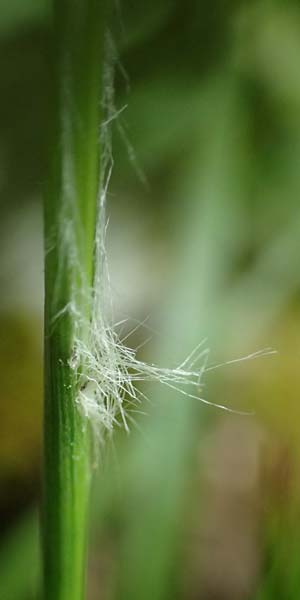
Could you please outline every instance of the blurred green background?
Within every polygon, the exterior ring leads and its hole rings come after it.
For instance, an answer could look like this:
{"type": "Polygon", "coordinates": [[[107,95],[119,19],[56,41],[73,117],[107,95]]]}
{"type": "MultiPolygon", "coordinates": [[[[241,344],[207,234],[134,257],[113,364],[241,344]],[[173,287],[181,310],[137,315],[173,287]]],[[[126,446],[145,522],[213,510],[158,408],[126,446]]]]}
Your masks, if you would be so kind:
{"type": "MultiPolygon", "coordinates": [[[[131,413],[135,423],[129,436],[117,431],[105,457],[101,455],[93,492],[89,578],[89,600],[245,600],[298,600],[300,593],[300,482],[299,476],[300,382],[299,240],[300,236],[300,7],[296,1],[157,1],[117,0],[113,8],[110,27],[115,47],[115,111],[123,110],[113,124],[114,169],[108,201],[108,248],[116,320],[128,318],[122,336],[137,328],[127,340],[134,347],[151,338],[139,351],[139,357],[163,366],[177,366],[202,339],[210,350],[208,367],[272,346],[279,354],[222,367],[205,373],[201,393],[205,399],[252,415],[222,412],[156,384],[140,387],[149,400],[137,409],[146,414],[131,413]]],[[[38,515],[41,449],[43,264],[42,259],[42,193],[46,176],[48,119],[51,102],[48,71],[49,29],[47,5],[40,0],[12,0],[1,8],[0,181],[1,198],[0,273],[1,370],[0,435],[1,536],[0,557],[0,600],[38,600],[40,585],[38,515]]]]}

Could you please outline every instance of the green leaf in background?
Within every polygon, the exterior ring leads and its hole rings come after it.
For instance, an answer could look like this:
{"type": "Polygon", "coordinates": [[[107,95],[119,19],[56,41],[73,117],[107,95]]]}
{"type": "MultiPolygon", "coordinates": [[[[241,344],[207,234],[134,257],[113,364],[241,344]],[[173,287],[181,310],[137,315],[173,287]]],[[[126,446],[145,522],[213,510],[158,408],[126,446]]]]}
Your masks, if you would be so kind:
{"type": "Polygon", "coordinates": [[[3,3],[1,10],[0,32],[0,36],[5,36],[18,33],[32,27],[39,26],[47,22],[49,10],[49,4],[48,0],[10,0],[12,1],[3,3]]]}
{"type": "Polygon", "coordinates": [[[41,573],[38,518],[36,512],[27,515],[16,524],[13,529],[2,542],[0,549],[0,596],[2,600],[37,600],[40,583],[41,573]]]}

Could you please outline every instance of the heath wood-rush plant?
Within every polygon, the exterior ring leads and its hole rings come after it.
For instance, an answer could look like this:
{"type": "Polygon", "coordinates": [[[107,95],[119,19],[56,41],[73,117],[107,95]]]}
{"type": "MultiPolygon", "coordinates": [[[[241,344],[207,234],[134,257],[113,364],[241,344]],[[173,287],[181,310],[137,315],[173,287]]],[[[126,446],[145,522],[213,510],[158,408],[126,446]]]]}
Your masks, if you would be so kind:
{"type": "Polygon", "coordinates": [[[199,370],[196,364],[208,354],[201,343],[176,369],[164,369],[138,360],[134,351],[123,344],[109,318],[106,304],[110,305],[105,250],[105,202],[111,167],[111,154],[108,128],[115,115],[112,90],[113,44],[107,31],[108,7],[105,0],[53,0],[52,58],[50,74],[53,90],[53,110],[49,147],[49,173],[45,198],[45,370],[43,534],[44,600],[82,600],[85,596],[85,576],[90,484],[95,443],[102,443],[117,424],[128,430],[131,406],[141,402],[144,396],[137,385],[140,380],[159,381],[186,396],[199,399],[198,393],[205,362],[199,370]]]}

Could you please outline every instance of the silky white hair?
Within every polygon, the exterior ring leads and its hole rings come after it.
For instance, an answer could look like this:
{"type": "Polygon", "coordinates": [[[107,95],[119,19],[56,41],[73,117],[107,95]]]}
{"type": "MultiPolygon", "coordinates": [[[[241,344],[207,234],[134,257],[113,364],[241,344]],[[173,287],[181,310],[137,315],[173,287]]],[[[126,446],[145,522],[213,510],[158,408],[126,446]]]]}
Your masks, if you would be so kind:
{"type": "MultiPolygon", "coordinates": [[[[73,333],[72,353],[68,364],[75,374],[76,388],[76,402],[82,414],[88,419],[98,439],[103,440],[106,433],[111,433],[116,425],[121,425],[129,432],[129,423],[132,419],[130,414],[146,397],[139,387],[140,381],[156,381],[185,396],[230,412],[238,412],[226,406],[211,402],[199,396],[203,376],[206,371],[221,366],[207,367],[208,353],[204,339],[176,368],[164,368],[138,360],[137,351],[124,344],[129,335],[122,339],[118,333],[118,324],[114,324],[108,316],[111,297],[109,274],[105,244],[107,225],[105,210],[108,188],[113,165],[110,136],[110,123],[121,113],[114,108],[112,76],[112,67],[107,63],[104,74],[104,96],[102,108],[105,116],[100,130],[101,160],[101,174],[98,198],[98,219],[96,227],[94,255],[94,279],[92,289],[87,283],[80,259],[80,245],[84,240],[76,204],[75,166],[73,162],[71,125],[68,112],[62,113],[63,147],[63,161],[62,193],[64,197],[58,222],[59,226],[57,237],[60,258],[53,295],[53,302],[57,306],[61,287],[67,264],[70,273],[75,272],[72,282],[69,303],[55,313],[53,324],[66,313],[71,314],[73,333]],[[88,320],[84,315],[86,311],[90,314],[88,320]],[[82,309],[86,306],[90,307],[88,311],[82,309]]],[[[237,360],[243,360],[271,353],[271,349],[266,349],[237,360]]],[[[68,90],[66,86],[66,100],[68,105],[68,90]]],[[[51,235],[48,251],[51,251],[51,235]]]]}

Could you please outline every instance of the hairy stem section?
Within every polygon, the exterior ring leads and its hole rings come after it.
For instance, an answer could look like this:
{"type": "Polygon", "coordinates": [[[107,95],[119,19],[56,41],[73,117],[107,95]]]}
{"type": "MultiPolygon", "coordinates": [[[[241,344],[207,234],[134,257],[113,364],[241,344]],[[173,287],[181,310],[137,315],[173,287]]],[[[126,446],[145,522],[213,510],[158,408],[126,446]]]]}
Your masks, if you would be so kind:
{"type": "Polygon", "coordinates": [[[50,173],[45,198],[45,379],[43,532],[44,600],[83,600],[85,585],[86,538],[90,480],[90,435],[87,421],[80,412],[76,401],[78,397],[78,377],[73,367],[76,337],[88,344],[89,325],[92,309],[92,290],[94,274],[94,260],[95,234],[99,191],[101,151],[100,140],[101,105],[104,56],[104,31],[106,12],[104,0],[53,0],[53,36],[54,52],[53,87],[54,91],[50,151],[50,173]]]}

